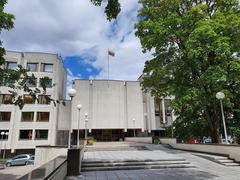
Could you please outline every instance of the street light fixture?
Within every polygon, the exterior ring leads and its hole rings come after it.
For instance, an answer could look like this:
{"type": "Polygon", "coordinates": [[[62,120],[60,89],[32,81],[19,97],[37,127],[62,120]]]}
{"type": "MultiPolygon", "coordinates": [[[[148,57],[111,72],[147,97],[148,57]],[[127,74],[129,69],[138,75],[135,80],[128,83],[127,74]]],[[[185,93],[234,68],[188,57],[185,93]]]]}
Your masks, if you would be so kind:
{"type": "Polygon", "coordinates": [[[131,119],[133,120],[134,132],[134,138],[135,136],[135,123],[136,119],[135,118],[131,119]]]}
{"type": "Polygon", "coordinates": [[[78,124],[77,137],[77,147],[79,147],[79,132],[80,126],[79,128],[80,120],[80,110],[82,109],[82,105],[80,104],[77,105],[78,113],[78,124]]]}
{"type": "Polygon", "coordinates": [[[2,145],[0,151],[0,156],[1,154],[2,151],[1,151],[3,148],[3,138],[5,134],[5,132],[3,130],[1,133],[1,139],[2,145]]]}
{"type": "MultiPolygon", "coordinates": [[[[71,140],[72,126],[72,109],[71,107],[70,121],[69,133],[68,142],[68,147],[70,150],[71,144],[71,140]]],[[[69,89],[68,92],[68,94],[71,99],[71,102],[73,98],[76,94],[76,90],[72,88],[73,89],[69,89]]],[[[72,102],[71,105],[72,107],[72,102]]]]}
{"type": "Polygon", "coordinates": [[[223,106],[222,101],[225,97],[225,94],[223,92],[220,92],[216,93],[216,98],[220,100],[221,110],[223,123],[224,129],[225,138],[226,144],[229,144],[228,141],[227,133],[226,129],[225,116],[224,118],[223,106]]]}
{"type": "MultiPolygon", "coordinates": [[[[7,142],[5,142],[3,154],[3,161],[5,159],[5,155],[6,145],[7,142]]],[[[6,139],[7,141],[9,133],[7,132],[5,132],[6,139]]]]}
{"type": "Polygon", "coordinates": [[[85,113],[85,140],[87,140],[87,129],[88,117],[88,113],[85,113]]]}

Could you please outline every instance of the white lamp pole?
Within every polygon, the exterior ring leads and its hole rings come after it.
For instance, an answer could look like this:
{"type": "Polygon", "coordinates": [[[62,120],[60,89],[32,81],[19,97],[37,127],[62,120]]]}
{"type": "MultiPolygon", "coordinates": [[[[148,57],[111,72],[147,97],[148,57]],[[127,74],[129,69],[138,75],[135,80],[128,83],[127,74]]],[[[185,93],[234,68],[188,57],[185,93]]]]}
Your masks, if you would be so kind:
{"type": "Polygon", "coordinates": [[[223,123],[225,138],[226,144],[230,144],[228,142],[228,138],[226,128],[225,118],[223,110],[223,106],[222,101],[225,97],[225,94],[223,92],[219,92],[217,93],[216,94],[216,98],[220,100],[221,110],[223,123]]]}
{"type": "MultiPolygon", "coordinates": [[[[68,145],[69,150],[71,147],[71,135],[72,131],[71,133],[72,129],[72,109],[73,108],[71,108],[70,121],[69,126],[69,130],[68,145]]],[[[76,94],[76,90],[74,89],[69,89],[68,94],[71,99],[71,107],[72,107],[72,101],[73,98],[76,94]]]]}
{"type": "Polygon", "coordinates": [[[134,131],[134,138],[135,136],[135,123],[136,119],[134,118],[133,117],[133,121],[134,131]]]}
{"type": "Polygon", "coordinates": [[[5,159],[5,155],[6,145],[8,138],[8,134],[10,133],[6,132],[5,131],[6,141],[4,146],[3,157],[3,161],[5,159]]]}
{"type": "Polygon", "coordinates": [[[88,117],[88,113],[85,113],[85,140],[87,140],[87,129],[88,117]]]}
{"type": "MultiPolygon", "coordinates": [[[[1,150],[3,149],[3,137],[5,134],[5,132],[3,130],[1,133],[1,150]]],[[[0,151],[0,155],[1,153],[2,151],[0,151]]]]}
{"type": "Polygon", "coordinates": [[[77,137],[77,147],[79,147],[79,132],[80,126],[79,128],[80,120],[80,110],[82,109],[82,105],[80,104],[77,105],[78,113],[78,124],[77,137]]]}

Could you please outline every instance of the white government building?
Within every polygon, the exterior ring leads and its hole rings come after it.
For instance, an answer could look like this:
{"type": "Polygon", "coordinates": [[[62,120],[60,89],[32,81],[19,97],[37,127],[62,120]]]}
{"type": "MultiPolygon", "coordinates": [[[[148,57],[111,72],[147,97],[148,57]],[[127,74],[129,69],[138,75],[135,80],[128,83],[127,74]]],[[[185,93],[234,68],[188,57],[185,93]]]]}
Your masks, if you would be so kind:
{"type": "Polygon", "coordinates": [[[54,105],[54,103],[47,100],[44,95],[39,94],[39,102],[32,103],[32,97],[28,95],[23,91],[16,92],[24,97],[25,105],[21,111],[18,106],[10,104],[12,98],[9,92],[10,88],[2,86],[0,88],[0,149],[7,149],[8,153],[32,152],[37,145],[68,145],[68,133],[71,126],[73,130],[72,137],[72,144],[76,144],[77,134],[77,129],[80,128],[80,137],[84,138],[85,129],[87,129],[88,135],[93,137],[98,141],[118,141],[126,137],[137,136],[162,135],[166,126],[169,126],[174,121],[175,117],[169,106],[171,98],[166,98],[156,101],[150,95],[143,92],[139,81],[99,80],[84,80],[78,79],[74,80],[72,86],[76,91],[76,96],[69,100],[65,100],[67,75],[61,57],[56,54],[29,52],[21,52],[7,51],[5,58],[7,62],[5,68],[14,69],[19,64],[28,69],[29,73],[33,73],[36,78],[36,82],[28,86],[39,87],[39,79],[43,77],[49,77],[50,81],[47,90],[46,95],[53,99],[64,101],[65,105],[61,103],[54,105]],[[78,103],[82,105],[80,112],[77,108],[78,103]]]}

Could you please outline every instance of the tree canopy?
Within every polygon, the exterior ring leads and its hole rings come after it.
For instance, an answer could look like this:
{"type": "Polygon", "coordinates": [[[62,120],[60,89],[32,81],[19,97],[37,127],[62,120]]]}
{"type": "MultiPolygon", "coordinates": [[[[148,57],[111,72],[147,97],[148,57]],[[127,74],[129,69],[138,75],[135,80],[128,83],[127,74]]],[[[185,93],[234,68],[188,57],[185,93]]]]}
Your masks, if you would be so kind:
{"type": "Polygon", "coordinates": [[[146,91],[151,91],[152,95],[156,97],[160,97],[170,95],[175,97],[171,105],[178,117],[176,123],[183,124],[186,131],[193,127],[191,124],[205,124],[201,127],[206,127],[212,137],[214,142],[219,142],[219,136],[222,122],[219,101],[215,96],[218,91],[224,92],[226,97],[223,101],[224,105],[224,109],[227,121],[227,127],[240,127],[240,53],[240,8],[238,0],[140,0],[142,7],[139,11],[138,15],[139,21],[136,25],[136,34],[140,39],[144,52],[149,51],[153,52],[153,58],[149,60],[145,63],[143,80],[142,85],[146,91]]]}

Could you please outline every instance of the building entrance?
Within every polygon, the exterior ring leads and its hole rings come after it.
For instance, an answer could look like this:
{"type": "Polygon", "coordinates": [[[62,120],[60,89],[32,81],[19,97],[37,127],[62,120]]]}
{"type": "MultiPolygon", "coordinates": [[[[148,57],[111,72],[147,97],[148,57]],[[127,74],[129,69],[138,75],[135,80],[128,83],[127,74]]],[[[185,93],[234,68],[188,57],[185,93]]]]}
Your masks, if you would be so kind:
{"type": "Polygon", "coordinates": [[[122,129],[101,129],[95,130],[97,129],[93,130],[92,131],[91,136],[92,136],[98,141],[118,141],[124,138],[124,133],[122,129]]]}

